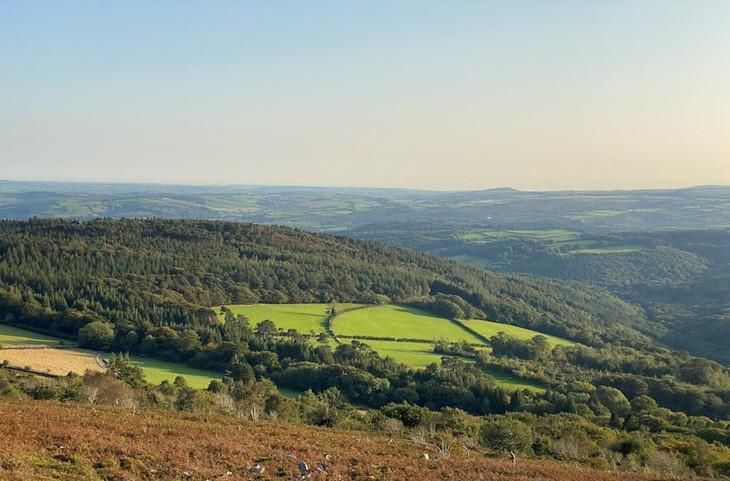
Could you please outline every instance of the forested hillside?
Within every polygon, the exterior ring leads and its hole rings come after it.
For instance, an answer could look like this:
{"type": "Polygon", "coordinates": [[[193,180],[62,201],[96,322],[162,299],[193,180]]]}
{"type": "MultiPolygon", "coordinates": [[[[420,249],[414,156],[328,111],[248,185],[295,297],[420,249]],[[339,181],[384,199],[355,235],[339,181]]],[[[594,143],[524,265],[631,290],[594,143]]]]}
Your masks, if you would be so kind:
{"type": "Polygon", "coordinates": [[[620,297],[643,308],[654,326],[650,334],[660,342],[730,364],[730,352],[727,347],[730,336],[730,232],[726,229],[707,229],[617,232],[599,234],[555,229],[531,230],[502,228],[454,223],[445,224],[423,223],[394,223],[365,226],[349,233],[360,238],[384,241],[400,246],[412,248],[503,272],[530,274],[553,278],[575,280],[607,288],[620,297]]]}
{"type": "Polygon", "coordinates": [[[116,324],[117,336],[128,337],[131,350],[156,326],[194,329],[203,337],[219,334],[211,306],[233,303],[356,302],[369,303],[412,300],[439,293],[458,295],[491,318],[586,342],[620,341],[630,343],[644,342],[636,328],[647,328],[640,311],[603,290],[524,276],[506,276],[378,243],[313,234],[290,228],[206,221],[130,220],[100,220],[85,222],[58,220],[33,220],[25,222],[0,221],[0,303],[9,320],[73,336],[90,320],[100,318],[116,324]]]}

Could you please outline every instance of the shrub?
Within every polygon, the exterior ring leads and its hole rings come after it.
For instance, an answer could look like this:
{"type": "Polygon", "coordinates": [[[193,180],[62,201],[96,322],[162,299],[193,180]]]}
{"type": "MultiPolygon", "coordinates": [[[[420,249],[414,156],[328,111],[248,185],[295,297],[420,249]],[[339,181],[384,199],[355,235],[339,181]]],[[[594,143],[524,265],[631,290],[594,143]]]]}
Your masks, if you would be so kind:
{"type": "Polygon", "coordinates": [[[507,451],[522,452],[528,451],[532,443],[533,437],[533,432],[530,426],[519,420],[507,417],[494,417],[487,420],[482,426],[480,432],[480,442],[486,447],[496,451],[509,452],[507,451]]]}
{"type": "Polygon", "coordinates": [[[78,340],[79,346],[94,349],[105,350],[109,349],[114,339],[114,331],[112,327],[109,323],[102,321],[93,321],[81,328],[78,334],[78,340]]]}

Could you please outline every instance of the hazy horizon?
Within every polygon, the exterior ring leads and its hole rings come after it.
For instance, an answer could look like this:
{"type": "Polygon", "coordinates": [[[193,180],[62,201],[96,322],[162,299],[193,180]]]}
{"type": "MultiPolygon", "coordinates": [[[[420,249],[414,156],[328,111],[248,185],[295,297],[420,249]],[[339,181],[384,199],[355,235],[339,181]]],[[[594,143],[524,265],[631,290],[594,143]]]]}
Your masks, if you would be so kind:
{"type": "Polygon", "coordinates": [[[102,5],[85,2],[5,2],[0,7],[0,143],[0,178],[50,181],[141,182],[210,185],[318,186],[442,190],[477,190],[506,187],[532,191],[666,189],[730,183],[730,2],[645,1],[587,2],[568,0],[560,2],[377,1],[369,2],[129,2],[102,5]]]}
{"type": "Polygon", "coordinates": [[[394,190],[436,192],[475,192],[493,190],[511,190],[522,192],[606,192],[654,190],[659,191],[665,190],[669,191],[680,190],[710,188],[730,188],[730,184],[704,184],[682,185],[675,187],[653,188],[630,188],[626,189],[618,188],[597,189],[585,188],[523,189],[507,185],[456,189],[415,187],[390,187],[374,185],[338,185],[316,184],[278,184],[256,183],[204,183],[182,182],[169,182],[152,180],[136,181],[104,180],[76,180],[72,179],[60,180],[20,178],[0,178],[0,182],[55,184],[71,184],[116,185],[120,186],[129,185],[184,187],[213,188],[217,187],[226,188],[260,188],[323,189],[383,190],[394,190]]]}

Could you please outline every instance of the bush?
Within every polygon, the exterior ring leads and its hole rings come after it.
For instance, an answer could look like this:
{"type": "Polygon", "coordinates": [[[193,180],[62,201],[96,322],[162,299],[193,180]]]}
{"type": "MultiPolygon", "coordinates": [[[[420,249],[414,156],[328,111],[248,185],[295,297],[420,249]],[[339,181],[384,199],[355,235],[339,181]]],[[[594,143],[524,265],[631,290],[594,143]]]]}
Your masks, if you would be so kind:
{"type": "Polygon", "coordinates": [[[101,350],[108,350],[110,347],[114,339],[114,332],[113,328],[109,323],[102,321],[93,321],[80,329],[78,333],[78,342],[80,347],[84,347],[101,350]]]}
{"type": "Polygon", "coordinates": [[[529,450],[533,440],[533,432],[530,426],[519,420],[507,417],[494,417],[487,420],[482,426],[480,432],[480,442],[487,448],[497,451],[507,452],[511,451],[516,452],[524,452],[529,450]]]}
{"type": "Polygon", "coordinates": [[[418,406],[407,403],[408,402],[399,404],[391,403],[381,408],[381,412],[387,417],[397,419],[402,422],[405,427],[415,427],[421,424],[428,414],[428,409],[418,406]]]}

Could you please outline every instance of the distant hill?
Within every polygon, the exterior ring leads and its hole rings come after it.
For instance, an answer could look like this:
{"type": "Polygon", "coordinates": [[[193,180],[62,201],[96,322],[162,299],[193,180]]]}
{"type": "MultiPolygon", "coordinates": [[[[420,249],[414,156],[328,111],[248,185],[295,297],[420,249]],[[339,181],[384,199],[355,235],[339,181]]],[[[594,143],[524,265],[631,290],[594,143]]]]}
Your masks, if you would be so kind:
{"type": "Polygon", "coordinates": [[[476,191],[448,192],[396,189],[371,189],[315,187],[237,186],[200,186],[153,184],[121,184],[0,181],[0,218],[25,219],[32,217],[69,217],[83,219],[102,217],[149,217],[229,220],[288,225],[315,231],[340,231],[383,222],[433,222],[486,223],[512,228],[556,228],[592,232],[641,230],[667,228],[702,228],[730,226],[730,187],[708,186],[671,190],[530,192],[504,188],[476,191]]]}

